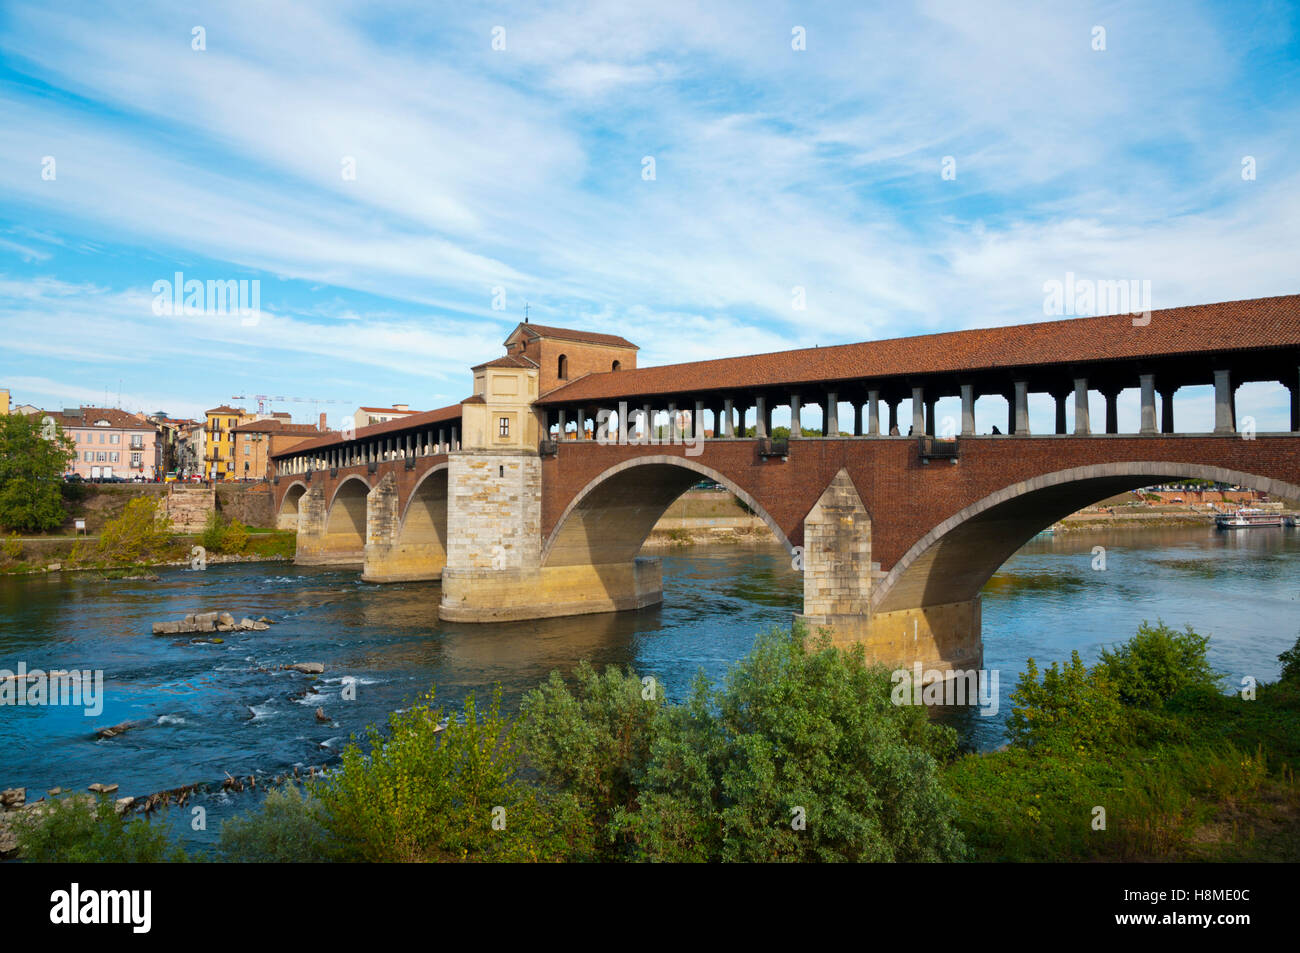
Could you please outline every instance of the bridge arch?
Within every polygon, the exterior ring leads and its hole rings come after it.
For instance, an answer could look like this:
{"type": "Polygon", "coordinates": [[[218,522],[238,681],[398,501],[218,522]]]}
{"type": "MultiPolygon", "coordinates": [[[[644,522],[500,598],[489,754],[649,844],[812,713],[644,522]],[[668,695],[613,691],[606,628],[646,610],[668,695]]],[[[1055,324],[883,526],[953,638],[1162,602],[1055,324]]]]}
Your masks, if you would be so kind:
{"type": "Polygon", "coordinates": [[[875,613],[972,600],[1003,563],[1038,533],[1073,512],[1117,494],[1158,483],[1186,479],[1197,479],[1250,487],[1274,495],[1300,499],[1300,486],[1252,473],[1214,466],[1176,462],[1134,462],[1082,466],[1048,473],[1004,487],[942,521],[917,541],[873,588],[871,603],[875,613]]]}
{"type": "Polygon", "coordinates": [[[307,490],[306,484],[301,481],[294,481],[285,489],[276,518],[276,525],[279,530],[295,531],[298,527],[299,507],[299,502],[307,490]]]}
{"type": "Polygon", "coordinates": [[[435,466],[421,476],[405,505],[398,528],[397,544],[420,546],[430,554],[439,556],[441,562],[445,564],[448,520],[448,463],[442,463],[435,466]]]}
{"type": "Polygon", "coordinates": [[[602,472],[579,491],[564,510],[543,546],[541,566],[598,565],[632,562],[655,525],[670,505],[695,483],[704,477],[725,487],[763,519],[787,550],[793,549],[784,531],[754,497],[723,473],[691,459],[675,455],[653,455],[624,461],[602,472]]]}
{"type": "Polygon", "coordinates": [[[335,556],[354,556],[357,563],[363,563],[367,529],[367,497],[370,491],[370,485],[360,476],[350,475],[338,484],[328,504],[325,525],[325,550],[335,556]]]}

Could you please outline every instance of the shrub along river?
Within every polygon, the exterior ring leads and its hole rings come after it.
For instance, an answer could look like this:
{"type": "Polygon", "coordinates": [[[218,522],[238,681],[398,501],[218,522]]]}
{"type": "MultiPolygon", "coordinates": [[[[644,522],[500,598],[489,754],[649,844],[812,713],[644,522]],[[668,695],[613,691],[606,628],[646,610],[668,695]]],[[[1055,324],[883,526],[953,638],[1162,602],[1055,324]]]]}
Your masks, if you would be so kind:
{"type": "MultiPolygon", "coordinates": [[[[361,583],[356,572],[273,563],[210,566],[206,571],[163,569],[159,581],[105,581],[92,573],[0,577],[0,669],[99,669],[105,673],[104,709],[92,718],[79,708],[0,706],[0,788],[26,786],[30,802],[56,786],[82,791],[92,782],[120,784],[120,795],[142,795],[198,781],[218,787],[225,776],[269,778],[331,761],[349,739],[436,684],[439,701],[454,707],[471,691],[483,697],[499,682],[510,710],[554,668],[566,673],[580,660],[631,666],[660,680],[671,698],[680,699],[698,670],[715,680],[749,650],[756,631],[788,623],[801,604],[801,582],[780,547],[722,546],[681,549],[664,555],[664,605],[637,612],[493,625],[454,625],[436,621],[437,583],[376,585],[361,583]],[[215,609],[277,622],[268,631],[223,633],[221,644],[192,644],[187,637],[150,635],[151,623],[215,609]],[[326,670],[317,679],[279,667],[298,662],[321,662],[326,670]],[[138,725],[113,739],[97,739],[95,730],[125,722],[138,725]],[[341,698],[345,677],[354,680],[355,701],[341,698]]],[[[967,747],[986,750],[1002,744],[1010,694],[1028,656],[1042,663],[1067,659],[1074,648],[1090,663],[1102,647],[1129,638],[1143,619],[1193,627],[1211,636],[1210,661],[1233,678],[1277,679],[1277,654],[1295,642],[1300,626],[1300,531],[1260,528],[1229,533],[1197,527],[1105,531],[1038,537],[1012,558],[984,589],[985,668],[1000,670],[998,713],[987,718],[970,709],[949,716],[967,747]],[[1095,569],[1097,545],[1105,548],[1105,569],[1095,569]]],[[[191,843],[210,842],[221,819],[251,807],[250,798],[216,791],[197,800],[208,810],[208,833],[189,831],[190,812],[166,811],[191,843]]]]}

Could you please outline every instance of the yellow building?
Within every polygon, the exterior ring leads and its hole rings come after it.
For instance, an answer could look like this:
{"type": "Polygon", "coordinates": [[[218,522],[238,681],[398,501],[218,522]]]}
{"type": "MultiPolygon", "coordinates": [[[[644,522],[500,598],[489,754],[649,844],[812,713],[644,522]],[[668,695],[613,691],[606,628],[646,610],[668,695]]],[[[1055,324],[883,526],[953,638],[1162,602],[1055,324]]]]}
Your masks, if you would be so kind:
{"type": "Polygon", "coordinates": [[[224,405],[205,411],[205,439],[203,475],[208,480],[233,480],[242,476],[233,464],[235,452],[233,429],[254,418],[243,409],[224,405]]]}
{"type": "Polygon", "coordinates": [[[10,393],[8,389],[0,389],[0,415],[7,416],[10,412],[10,393]]]}

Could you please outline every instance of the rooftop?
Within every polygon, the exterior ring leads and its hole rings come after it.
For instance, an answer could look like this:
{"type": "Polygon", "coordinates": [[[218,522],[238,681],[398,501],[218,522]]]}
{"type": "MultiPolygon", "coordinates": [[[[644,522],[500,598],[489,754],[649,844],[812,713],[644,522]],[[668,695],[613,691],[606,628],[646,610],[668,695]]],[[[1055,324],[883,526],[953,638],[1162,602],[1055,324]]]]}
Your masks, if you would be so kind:
{"type": "Polygon", "coordinates": [[[639,348],[621,336],[588,331],[545,326],[525,322],[518,325],[509,337],[521,332],[527,337],[534,339],[543,338],[633,349],[639,348]]]}
{"type": "Polygon", "coordinates": [[[536,403],[543,405],[631,396],[738,389],[957,372],[975,372],[1021,366],[1079,363],[1204,353],[1213,354],[1250,349],[1300,347],[1300,294],[1152,311],[1149,324],[1135,325],[1131,314],[1068,319],[1002,327],[920,335],[884,340],[590,374],[551,390],[536,403]]]}
{"type": "Polygon", "coordinates": [[[396,419],[356,429],[351,438],[345,439],[342,432],[332,432],[314,440],[310,440],[296,445],[290,450],[272,456],[291,455],[336,446],[356,440],[366,439],[388,433],[417,430],[424,426],[455,420],[461,418],[461,404],[456,404],[435,410],[404,415],[396,419]]]}

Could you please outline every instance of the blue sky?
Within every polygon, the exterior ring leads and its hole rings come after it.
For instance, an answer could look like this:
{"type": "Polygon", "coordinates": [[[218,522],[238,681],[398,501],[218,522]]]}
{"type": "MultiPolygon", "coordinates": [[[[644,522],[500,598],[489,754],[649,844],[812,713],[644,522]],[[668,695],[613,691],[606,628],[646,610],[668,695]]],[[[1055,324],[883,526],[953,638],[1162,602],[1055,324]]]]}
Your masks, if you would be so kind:
{"type": "MultiPolygon", "coordinates": [[[[20,401],[51,407],[91,403],[193,416],[240,393],[328,398],[332,423],[359,405],[445,406],[470,393],[469,366],[496,355],[527,302],[534,321],[620,333],[640,344],[642,365],[1043,319],[1043,282],[1077,277],[1150,279],[1155,308],[1296,292],[1300,243],[1300,14],[1294,4],[926,2],[913,4],[645,3],[414,4],[231,2],[217,4],[5,2],[0,14],[0,379],[20,401]],[[180,270],[186,278],[261,281],[261,317],[154,314],[152,284],[180,270]],[[806,50],[791,49],[794,27],[806,34],[806,50]],[[1105,50],[1092,49],[1095,26],[1105,28],[1105,50]],[[805,288],[806,310],[793,307],[793,288],[805,288]],[[940,175],[945,155],[955,160],[955,179],[940,175]],[[1245,156],[1254,157],[1256,178],[1242,179],[1245,156]]],[[[1263,431],[1286,427],[1284,391],[1252,384],[1238,402],[1263,431]]],[[[1180,392],[1179,429],[1209,422],[1209,393],[1180,392]]],[[[1120,424],[1136,429],[1136,398],[1126,393],[1120,424]]],[[[1050,404],[1034,403],[1035,429],[1049,426],[1050,404]]],[[[308,419],[310,403],[274,405],[308,419]]],[[[981,401],[982,430],[1001,413],[981,401]]]]}

